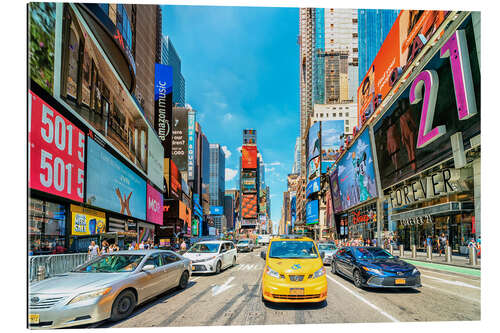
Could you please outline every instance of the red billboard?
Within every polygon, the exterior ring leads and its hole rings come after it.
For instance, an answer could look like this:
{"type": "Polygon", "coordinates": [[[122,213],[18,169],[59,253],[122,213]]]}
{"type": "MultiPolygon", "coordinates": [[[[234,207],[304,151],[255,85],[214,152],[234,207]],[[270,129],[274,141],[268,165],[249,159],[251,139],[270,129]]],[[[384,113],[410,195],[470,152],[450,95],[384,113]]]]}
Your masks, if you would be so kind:
{"type": "Polygon", "coordinates": [[[84,184],[84,157],[85,137],[84,132],[79,129],[72,123],[33,92],[29,90],[28,109],[28,126],[29,154],[28,158],[29,172],[28,184],[30,188],[70,199],[79,202],[83,202],[84,184]]]}
{"type": "Polygon", "coordinates": [[[381,103],[401,76],[412,62],[427,42],[434,34],[443,22],[447,13],[446,11],[402,10],[393,25],[385,39],[363,80],[358,88],[358,127],[360,127],[373,113],[381,103]]]}
{"type": "Polygon", "coordinates": [[[177,197],[180,198],[182,194],[181,175],[176,165],[171,158],[170,163],[170,184],[171,194],[173,194],[177,197]]]}
{"type": "Polygon", "coordinates": [[[242,216],[244,218],[257,218],[257,195],[255,194],[243,194],[242,207],[241,206],[242,216]]]}
{"type": "Polygon", "coordinates": [[[257,167],[257,147],[255,146],[242,146],[242,151],[241,149],[242,157],[242,168],[245,169],[256,169],[257,167]]]}

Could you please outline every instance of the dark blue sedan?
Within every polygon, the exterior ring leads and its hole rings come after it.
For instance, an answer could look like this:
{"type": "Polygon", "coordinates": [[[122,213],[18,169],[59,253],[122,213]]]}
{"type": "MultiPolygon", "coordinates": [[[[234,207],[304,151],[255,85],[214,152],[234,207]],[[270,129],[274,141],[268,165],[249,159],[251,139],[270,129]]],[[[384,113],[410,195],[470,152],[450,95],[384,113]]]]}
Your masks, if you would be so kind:
{"type": "Polygon", "coordinates": [[[376,247],[365,247],[349,246],[338,250],[334,256],[331,268],[332,273],[342,275],[352,280],[357,288],[368,287],[397,288],[399,287],[410,288],[416,288],[421,287],[420,273],[416,267],[392,255],[384,249],[376,247]]]}

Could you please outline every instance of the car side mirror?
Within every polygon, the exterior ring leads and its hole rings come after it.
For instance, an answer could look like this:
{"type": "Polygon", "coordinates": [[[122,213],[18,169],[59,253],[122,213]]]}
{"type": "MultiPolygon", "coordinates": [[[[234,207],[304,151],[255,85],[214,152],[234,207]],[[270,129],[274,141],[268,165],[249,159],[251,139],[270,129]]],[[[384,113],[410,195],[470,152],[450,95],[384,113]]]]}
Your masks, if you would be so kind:
{"type": "Polygon", "coordinates": [[[266,252],[265,251],[261,251],[261,258],[265,260],[266,258],[266,252]]]}
{"type": "Polygon", "coordinates": [[[150,264],[148,265],[143,266],[142,271],[148,271],[153,270],[155,269],[155,265],[150,264]]]}
{"type": "Polygon", "coordinates": [[[325,252],[324,251],[320,251],[320,256],[323,260],[325,256],[325,252]]]}

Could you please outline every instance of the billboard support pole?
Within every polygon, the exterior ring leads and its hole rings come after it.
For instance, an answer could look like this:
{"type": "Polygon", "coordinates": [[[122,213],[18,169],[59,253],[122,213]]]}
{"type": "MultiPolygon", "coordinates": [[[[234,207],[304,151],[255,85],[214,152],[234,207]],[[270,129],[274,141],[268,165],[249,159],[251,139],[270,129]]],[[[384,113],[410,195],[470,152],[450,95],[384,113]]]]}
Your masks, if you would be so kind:
{"type": "Polygon", "coordinates": [[[382,248],[382,231],[384,218],[383,213],[384,215],[383,205],[384,197],[383,192],[381,186],[380,175],[378,165],[378,158],[376,150],[375,140],[374,135],[373,126],[368,126],[370,136],[372,153],[373,159],[375,176],[376,180],[377,192],[378,199],[377,200],[377,213],[376,217],[377,221],[377,233],[376,237],[378,246],[382,248]]]}

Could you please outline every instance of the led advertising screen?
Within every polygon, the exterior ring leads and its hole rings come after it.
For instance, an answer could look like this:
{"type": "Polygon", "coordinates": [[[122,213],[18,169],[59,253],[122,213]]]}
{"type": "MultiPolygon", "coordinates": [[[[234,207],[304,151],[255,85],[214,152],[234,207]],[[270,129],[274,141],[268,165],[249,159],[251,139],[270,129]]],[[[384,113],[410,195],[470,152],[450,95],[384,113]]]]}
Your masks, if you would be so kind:
{"type": "Polygon", "coordinates": [[[195,131],[196,115],[195,111],[189,111],[188,114],[188,159],[188,180],[194,180],[195,161],[196,151],[195,139],[196,135],[195,131]]]}
{"type": "Polygon", "coordinates": [[[166,158],[164,158],[163,161],[163,175],[164,187],[163,185],[165,196],[169,196],[170,182],[170,159],[166,158]]]}
{"type": "Polygon", "coordinates": [[[251,192],[255,193],[257,190],[256,178],[254,177],[242,177],[241,180],[241,188],[244,193],[251,192]]]}
{"type": "Polygon", "coordinates": [[[140,219],[146,220],[146,181],[140,177],[88,136],[87,141],[88,152],[87,153],[87,190],[86,200],[87,204],[109,210],[140,219]]]}
{"type": "Polygon", "coordinates": [[[242,199],[241,210],[243,219],[244,218],[249,218],[247,219],[257,218],[257,195],[253,194],[243,194],[242,199]]]}
{"type": "Polygon", "coordinates": [[[295,224],[296,218],[296,192],[291,192],[290,195],[290,208],[291,224],[291,228],[293,229],[295,224]]]}
{"type": "Polygon", "coordinates": [[[308,137],[308,148],[307,161],[309,161],[313,158],[320,155],[321,148],[320,137],[320,122],[316,122],[309,128],[308,137]]]}
{"type": "Polygon", "coordinates": [[[330,180],[330,190],[333,206],[335,213],[338,213],[343,210],[338,179],[338,169],[336,166],[331,172],[329,176],[330,180]]]}
{"type": "Polygon", "coordinates": [[[400,181],[418,173],[452,156],[451,135],[461,131],[464,149],[470,148],[470,139],[480,133],[480,85],[481,79],[477,45],[476,45],[473,25],[469,17],[462,25],[424,67],[412,83],[401,94],[374,126],[375,144],[382,188],[386,188],[400,181]],[[453,64],[446,54],[451,46],[459,56],[453,57],[453,64]],[[430,106],[427,89],[435,95],[435,104],[430,106]],[[420,92],[424,98],[419,100],[415,97],[420,92]],[[457,96],[460,97],[460,107],[457,107],[457,96]],[[454,83],[454,76],[462,79],[454,83]],[[427,109],[421,110],[425,104],[427,109]]]}
{"type": "Polygon", "coordinates": [[[340,154],[340,148],[343,144],[344,126],[344,120],[331,120],[327,121],[321,121],[321,173],[325,175],[331,167],[338,158],[340,154]]]}
{"type": "Polygon", "coordinates": [[[155,134],[151,128],[148,128],[148,170],[147,174],[150,181],[158,187],[158,188],[163,189],[164,162],[164,150],[161,142],[155,134]]]}
{"type": "Polygon", "coordinates": [[[93,235],[103,233],[106,231],[106,218],[105,213],[95,210],[75,205],[70,205],[72,217],[71,221],[72,225],[71,230],[71,235],[93,235]]]}
{"type": "Polygon", "coordinates": [[[313,200],[306,203],[306,225],[314,224],[319,223],[319,201],[317,200],[313,200]]]}
{"type": "Polygon", "coordinates": [[[245,129],[244,131],[243,129],[243,145],[247,145],[248,144],[252,145],[256,145],[256,130],[249,129],[245,129]]]}
{"type": "Polygon", "coordinates": [[[28,184],[30,188],[38,190],[83,203],[84,195],[84,176],[85,134],[66,118],[34,93],[29,90],[28,103],[28,135],[29,147],[28,154],[29,175],[28,184]]]}
{"type": "Polygon", "coordinates": [[[163,225],[163,195],[153,187],[147,183],[147,221],[159,225],[163,225]]]}
{"type": "Polygon", "coordinates": [[[345,210],[365,201],[375,198],[377,194],[374,169],[370,139],[368,130],[365,130],[356,140],[338,163],[338,179],[342,204],[342,208],[345,210]]]}
{"type": "Polygon", "coordinates": [[[307,172],[307,178],[308,182],[311,181],[316,178],[320,177],[320,157],[318,156],[309,161],[307,172]]]}
{"type": "Polygon", "coordinates": [[[245,169],[256,169],[257,167],[257,147],[255,146],[242,146],[241,152],[242,154],[242,168],[245,169]]]}
{"type": "Polygon", "coordinates": [[[320,177],[318,177],[308,183],[306,187],[306,198],[310,196],[312,194],[320,191],[320,177]]]}
{"type": "Polygon", "coordinates": [[[178,198],[180,198],[182,194],[182,190],[181,175],[176,165],[172,159],[170,161],[170,188],[171,194],[172,194],[178,198]]]}
{"type": "Polygon", "coordinates": [[[188,109],[179,107],[174,107],[173,110],[172,138],[172,158],[180,172],[187,171],[188,157],[188,109]]]}
{"type": "Polygon", "coordinates": [[[260,190],[259,197],[259,210],[261,213],[265,213],[266,212],[267,204],[267,193],[266,189],[262,189],[264,190],[260,190]]]}
{"type": "Polygon", "coordinates": [[[172,123],[172,98],[173,76],[172,66],[162,65],[164,64],[155,63],[155,82],[154,95],[155,105],[154,126],[164,148],[164,158],[171,158],[171,143],[172,139],[171,135],[172,123]]]}
{"type": "Polygon", "coordinates": [[[223,207],[221,206],[210,206],[210,214],[213,215],[223,215],[224,211],[223,207]]]}

